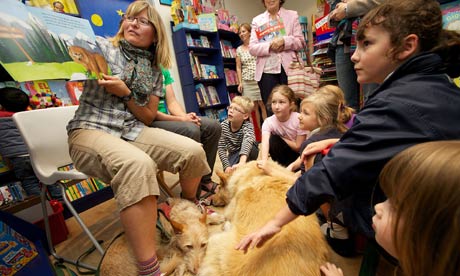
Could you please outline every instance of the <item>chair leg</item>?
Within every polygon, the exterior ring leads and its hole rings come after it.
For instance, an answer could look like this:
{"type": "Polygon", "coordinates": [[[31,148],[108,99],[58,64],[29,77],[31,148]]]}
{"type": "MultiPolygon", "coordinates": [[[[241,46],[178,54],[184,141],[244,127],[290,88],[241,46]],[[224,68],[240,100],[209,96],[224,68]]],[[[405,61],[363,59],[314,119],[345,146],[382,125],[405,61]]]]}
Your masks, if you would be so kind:
{"type": "MultiPolygon", "coordinates": [[[[58,255],[52,242],[51,232],[47,210],[46,203],[47,202],[46,195],[47,186],[44,184],[42,184],[41,193],[40,195],[41,199],[41,204],[44,221],[45,229],[46,236],[49,249],[52,256],[59,261],[68,263],[85,268],[89,270],[96,271],[98,267],[96,267],[80,262],[77,263],[77,261],[63,257],[63,256],[58,255]]],[[[66,199],[65,192],[64,190],[63,197],[65,199],[66,199]]],[[[98,246],[100,247],[99,243],[98,246]]]]}
{"type": "Polygon", "coordinates": [[[157,176],[157,181],[159,185],[160,190],[168,196],[171,197],[175,197],[174,193],[172,191],[165,181],[164,176],[164,172],[162,171],[158,171],[157,176]]]}
{"type": "Polygon", "coordinates": [[[62,183],[58,183],[61,188],[62,193],[64,202],[78,223],[94,245],[96,249],[100,252],[101,255],[104,255],[105,252],[97,240],[90,231],[84,223],[79,215],[73,207],[69,200],[68,199],[65,194],[65,187],[62,183]]]}

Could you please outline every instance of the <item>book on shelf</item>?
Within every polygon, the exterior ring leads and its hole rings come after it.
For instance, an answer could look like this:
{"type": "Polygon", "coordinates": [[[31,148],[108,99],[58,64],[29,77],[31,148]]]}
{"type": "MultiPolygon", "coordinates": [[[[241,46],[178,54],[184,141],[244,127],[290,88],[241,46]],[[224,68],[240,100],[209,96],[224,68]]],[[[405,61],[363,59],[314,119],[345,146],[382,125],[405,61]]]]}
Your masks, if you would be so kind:
{"type": "Polygon", "coordinates": [[[209,40],[207,36],[202,35],[201,37],[200,35],[201,45],[203,47],[210,48],[211,46],[209,40]]]}
{"type": "Polygon", "coordinates": [[[198,84],[195,86],[197,101],[199,106],[202,107],[210,106],[220,104],[220,99],[218,95],[217,90],[214,86],[206,86],[202,84],[198,84]]]}
{"type": "Polygon", "coordinates": [[[72,15],[76,16],[80,16],[77,6],[74,0],[26,0],[25,3],[27,5],[45,9],[53,11],[59,13],[63,13],[72,15]]]}
{"type": "Polygon", "coordinates": [[[234,85],[238,85],[238,83],[237,72],[234,70],[228,68],[224,68],[224,73],[226,80],[226,85],[229,86],[234,85]]]}
{"type": "Polygon", "coordinates": [[[195,46],[194,41],[191,34],[189,33],[184,34],[186,35],[186,42],[187,46],[191,47],[195,46]]]}
{"type": "Polygon", "coordinates": [[[215,65],[205,64],[201,64],[201,78],[206,79],[215,79],[219,78],[217,74],[217,70],[215,65]]]}
{"type": "Polygon", "coordinates": [[[221,39],[220,42],[221,49],[222,55],[225,58],[235,58],[236,56],[236,49],[235,49],[230,41],[221,39]]]}
{"type": "MultiPolygon", "coordinates": [[[[102,189],[103,188],[109,186],[97,178],[88,178],[72,185],[66,187],[65,192],[69,200],[73,201],[80,198],[102,189]]],[[[74,169],[73,164],[65,165],[57,169],[63,171],[68,171],[74,169]]]]}
{"type": "Polygon", "coordinates": [[[0,6],[0,18],[9,18],[0,22],[0,34],[3,38],[0,42],[0,63],[15,81],[25,81],[49,79],[71,79],[78,80],[91,78],[95,79],[100,77],[100,73],[109,73],[109,68],[95,41],[95,36],[88,20],[39,8],[28,6],[17,0],[3,0],[0,6]],[[92,61],[99,65],[96,71],[92,61]],[[98,72],[101,67],[103,72],[98,72]]]}
{"type": "Polygon", "coordinates": [[[79,99],[82,93],[83,93],[84,85],[84,81],[67,81],[66,84],[66,89],[70,98],[72,104],[74,105],[78,105],[79,103],[79,99]]]}
{"type": "Polygon", "coordinates": [[[442,15],[443,24],[443,28],[449,30],[460,31],[460,0],[459,0],[447,3],[441,5],[442,15]]]}
{"type": "Polygon", "coordinates": [[[220,122],[224,121],[227,117],[228,116],[226,108],[223,108],[219,109],[206,109],[205,111],[205,115],[210,118],[216,120],[217,120],[220,122]]]}
{"type": "Polygon", "coordinates": [[[193,76],[194,79],[198,79],[201,78],[201,68],[200,63],[198,59],[194,54],[193,51],[190,51],[189,54],[189,56],[191,67],[192,72],[193,76]]]}
{"type": "Polygon", "coordinates": [[[200,30],[212,32],[216,32],[217,31],[217,27],[216,16],[213,14],[215,13],[204,13],[197,16],[198,23],[200,30]]]}

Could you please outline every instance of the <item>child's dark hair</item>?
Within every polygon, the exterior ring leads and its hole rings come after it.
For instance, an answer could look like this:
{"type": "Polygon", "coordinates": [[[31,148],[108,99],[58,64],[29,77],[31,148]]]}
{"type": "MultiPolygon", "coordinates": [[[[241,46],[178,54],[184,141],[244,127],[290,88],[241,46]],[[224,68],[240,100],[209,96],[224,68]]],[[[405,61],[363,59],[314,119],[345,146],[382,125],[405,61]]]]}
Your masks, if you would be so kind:
{"type": "Polygon", "coordinates": [[[440,55],[444,62],[446,73],[452,77],[456,77],[460,75],[460,34],[454,31],[444,30],[442,27],[442,15],[438,1],[433,0],[389,0],[367,13],[361,22],[357,32],[357,41],[364,41],[366,28],[370,26],[379,26],[389,33],[391,42],[394,48],[390,54],[395,58],[403,49],[403,39],[410,34],[414,34],[418,36],[420,52],[434,52],[440,55]]]}
{"type": "Polygon", "coordinates": [[[29,98],[27,94],[21,90],[16,88],[6,87],[0,89],[0,105],[7,111],[14,112],[25,111],[29,105],[29,98]]]}

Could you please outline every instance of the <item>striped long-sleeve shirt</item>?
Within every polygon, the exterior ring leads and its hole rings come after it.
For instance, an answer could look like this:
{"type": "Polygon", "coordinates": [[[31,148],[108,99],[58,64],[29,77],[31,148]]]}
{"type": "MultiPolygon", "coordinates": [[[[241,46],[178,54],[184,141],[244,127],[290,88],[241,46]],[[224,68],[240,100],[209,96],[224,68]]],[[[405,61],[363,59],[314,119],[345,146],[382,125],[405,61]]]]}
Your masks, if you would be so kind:
{"type": "Polygon", "coordinates": [[[221,123],[222,131],[218,146],[218,155],[221,160],[224,172],[226,168],[230,166],[228,156],[235,153],[239,151],[239,155],[244,155],[249,156],[253,145],[256,142],[255,137],[253,125],[248,121],[243,122],[243,124],[240,129],[235,132],[232,132],[229,120],[226,120],[221,123]]]}

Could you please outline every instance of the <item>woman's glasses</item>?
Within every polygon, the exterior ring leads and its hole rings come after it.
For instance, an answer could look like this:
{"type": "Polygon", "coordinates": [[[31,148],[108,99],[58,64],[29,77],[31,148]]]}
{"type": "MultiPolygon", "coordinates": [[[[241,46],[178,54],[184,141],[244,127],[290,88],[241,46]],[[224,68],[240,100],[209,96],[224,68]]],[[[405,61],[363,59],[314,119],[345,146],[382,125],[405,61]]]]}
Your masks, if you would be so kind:
{"type": "Polygon", "coordinates": [[[123,15],[123,19],[130,23],[134,23],[132,22],[137,21],[138,24],[144,26],[150,26],[151,24],[151,22],[146,18],[142,17],[138,17],[123,15]]]}

